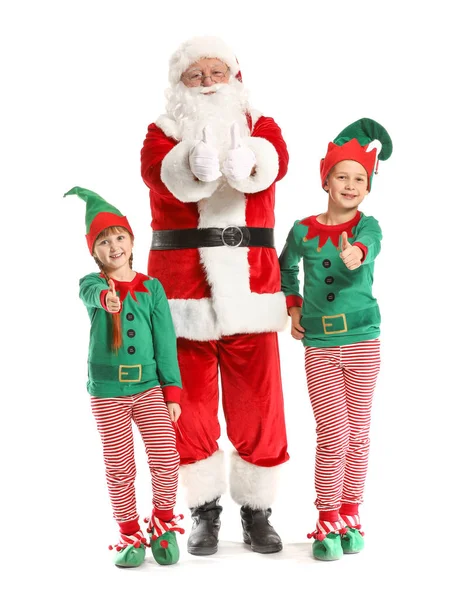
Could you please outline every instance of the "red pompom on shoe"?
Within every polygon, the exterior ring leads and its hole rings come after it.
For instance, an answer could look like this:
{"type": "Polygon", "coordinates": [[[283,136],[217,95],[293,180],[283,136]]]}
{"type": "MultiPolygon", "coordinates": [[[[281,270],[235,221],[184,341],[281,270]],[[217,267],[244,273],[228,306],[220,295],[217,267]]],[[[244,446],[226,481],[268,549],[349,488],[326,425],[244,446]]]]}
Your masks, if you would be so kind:
{"type": "Polygon", "coordinates": [[[307,534],[307,539],[309,539],[314,538],[315,540],[322,541],[326,538],[326,534],[320,532],[316,530],[314,532],[307,534]]]}

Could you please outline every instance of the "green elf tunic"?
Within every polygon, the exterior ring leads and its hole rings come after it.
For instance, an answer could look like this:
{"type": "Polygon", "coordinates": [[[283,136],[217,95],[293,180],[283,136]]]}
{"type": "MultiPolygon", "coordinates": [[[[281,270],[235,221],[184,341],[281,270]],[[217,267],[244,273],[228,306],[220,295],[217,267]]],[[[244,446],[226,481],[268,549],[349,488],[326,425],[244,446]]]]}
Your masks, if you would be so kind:
{"type": "Polygon", "coordinates": [[[80,297],[87,309],[91,322],[87,388],[91,396],[104,398],[125,396],[139,393],[161,385],[166,402],[180,402],[181,380],[177,357],[176,338],[168,302],[163,287],[157,279],[138,273],[131,282],[114,281],[116,291],[121,301],[121,316],[123,344],[117,353],[111,350],[111,337],[112,333],[111,314],[105,310],[105,297],[109,286],[102,274],[92,273],[80,279],[80,297]]]}
{"type": "Polygon", "coordinates": [[[304,346],[323,347],[340,346],[378,338],[380,333],[380,316],[378,304],[372,293],[374,261],[379,252],[382,234],[377,220],[358,211],[353,220],[334,226],[320,224],[315,216],[296,222],[290,231],[280,258],[282,289],[287,299],[287,307],[302,306],[301,324],[306,331],[303,340],[304,346]],[[363,263],[359,268],[352,270],[347,269],[339,255],[340,236],[346,230],[350,243],[359,247],[363,253],[363,263]],[[299,263],[303,259],[304,275],[303,296],[299,291],[299,263]]]}

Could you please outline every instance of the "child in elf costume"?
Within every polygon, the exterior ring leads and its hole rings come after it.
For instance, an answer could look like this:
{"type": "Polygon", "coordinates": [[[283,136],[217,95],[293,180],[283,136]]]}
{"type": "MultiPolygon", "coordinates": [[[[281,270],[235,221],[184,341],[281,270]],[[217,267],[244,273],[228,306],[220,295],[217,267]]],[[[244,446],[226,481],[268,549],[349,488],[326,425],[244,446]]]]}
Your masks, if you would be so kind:
{"type": "Polygon", "coordinates": [[[144,562],[146,547],[150,546],[155,560],[162,566],[178,562],[179,552],[175,532],[185,533],[177,524],[183,515],[174,516],[178,479],[179,461],[173,424],[181,413],[180,403],[181,383],[176,348],[176,338],[166,294],[158,280],[136,272],[132,268],[133,233],[126,217],[94,192],[76,186],[64,195],[77,195],[86,202],[86,237],[89,249],[100,270],[80,279],[80,297],[86,306],[91,322],[87,388],[91,396],[92,409],[102,441],[108,489],[115,519],[119,527],[119,542],[115,545],[114,562],[117,567],[137,567],[144,562]],[[132,419],[137,426],[144,442],[151,474],[154,507],[149,521],[150,545],[139,527],[134,484],[136,471],[133,448],[132,419]]]}
{"type": "Polygon", "coordinates": [[[377,220],[360,212],[357,208],[371,189],[373,173],[377,170],[378,160],[387,160],[392,153],[392,142],[386,130],[373,120],[365,118],[348,125],[328,147],[327,153],[320,166],[322,187],[328,194],[328,206],[326,212],[297,221],[290,231],[280,259],[282,285],[291,319],[291,333],[294,338],[302,341],[305,347],[305,365],[308,390],[316,423],[317,441],[315,469],[316,506],[319,512],[316,529],[309,537],[313,537],[313,557],[322,560],[337,560],[345,553],[356,553],[363,549],[364,541],[360,529],[359,506],[362,501],[368,461],[371,404],[380,364],[380,315],[377,302],[372,293],[374,262],[379,252],[382,235],[377,220]],[[303,259],[304,270],[303,295],[299,290],[299,262],[303,259]]]}

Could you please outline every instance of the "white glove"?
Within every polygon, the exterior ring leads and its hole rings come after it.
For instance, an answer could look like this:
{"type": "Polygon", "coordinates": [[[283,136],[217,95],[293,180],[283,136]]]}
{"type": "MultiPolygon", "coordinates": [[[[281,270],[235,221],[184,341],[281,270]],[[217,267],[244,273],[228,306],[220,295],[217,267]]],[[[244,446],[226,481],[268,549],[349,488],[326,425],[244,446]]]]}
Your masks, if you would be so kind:
{"type": "Polygon", "coordinates": [[[218,179],[222,175],[219,168],[219,157],[217,151],[208,141],[209,132],[205,126],[202,135],[202,140],[197,142],[191,149],[189,152],[189,162],[190,168],[195,177],[201,181],[206,182],[212,182],[218,179]]]}
{"type": "Polygon", "coordinates": [[[236,122],[231,125],[231,148],[228,152],[222,166],[222,171],[226,178],[235,181],[239,181],[249,178],[253,168],[256,164],[256,157],[253,151],[248,147],[242,144],[238,125],[236,122]]]}

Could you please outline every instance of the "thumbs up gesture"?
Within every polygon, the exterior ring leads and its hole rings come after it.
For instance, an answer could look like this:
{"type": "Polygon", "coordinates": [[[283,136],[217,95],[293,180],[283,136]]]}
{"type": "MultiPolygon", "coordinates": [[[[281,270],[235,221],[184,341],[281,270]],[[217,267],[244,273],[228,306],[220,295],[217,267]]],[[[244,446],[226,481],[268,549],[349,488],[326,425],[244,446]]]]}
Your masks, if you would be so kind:
{"type": "Polygon", "coordinates": [[[213,182],[222,176],[219,167],[219,158],[218,153],[210,141],[210,133],[206,126],[202,133],[202,140],[198,141],[191,149],[189,153],[189,165],[192,172],[197,179],[204,182],[213,182]]]}
{"type": "Polygon", "coordinates": [[[346,267],[350,270],[354,270],[361,266],[363,257],[363,253],[361,249],[357,246],[353,246],[348,240],[348,235],[346,231],[344,231],[341,236],[341,248],[340,257],[344,263],[346,267]]]}
{"type": "Polygon", "coordinates": [[[114,281],[111,279],[109,279],[109,289],[106,295],[105,299],[107,310],[112,313],[116,313],[120,311],[121,304],[119,298],[116,293],[114,281]]]}
{"type": "Polygon", "coordinates": [[[256,164],[256,158],[254,152],[242,142],[238,125],[236,122],[232,124],[230,133],[231,135],[231,148],[228,152],[222,166],[222,171],[226,178],[232,181],[241,181],[248,178],[252,173],[253,168],[256,164]]]}

